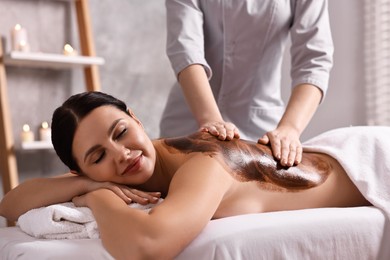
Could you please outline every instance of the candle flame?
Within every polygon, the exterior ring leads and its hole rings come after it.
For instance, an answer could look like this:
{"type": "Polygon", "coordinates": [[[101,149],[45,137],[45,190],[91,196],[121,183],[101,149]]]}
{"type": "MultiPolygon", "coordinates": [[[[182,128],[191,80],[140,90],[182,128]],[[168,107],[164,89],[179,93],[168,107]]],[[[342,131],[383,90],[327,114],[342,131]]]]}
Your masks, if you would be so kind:
{"type": "Polygon", "coordinates": [[[44,129],[48,129],[49,126],[47,122],[45,121],[46,122],[42,122],[41,127],[44,129]]]}
{"type": "Polygon", "coordinates": [[[29,132],[30,130],[30,128],[28,124],[24,124],[23,127],[23,131],[25,132],[29,132]]]}
{"type": "Polygon", "coordinates": [[[74,48],[69,44],[65,44],[64,49],[64,51],[68,53],[72,53],[74,50],[74,48]]]}
{"type": "Polygon", "coordinates": [[[14,30],[21,30],[22,28],[23,27],[19,24],[16,24],[14,28],[16,29],[14,30]]]}

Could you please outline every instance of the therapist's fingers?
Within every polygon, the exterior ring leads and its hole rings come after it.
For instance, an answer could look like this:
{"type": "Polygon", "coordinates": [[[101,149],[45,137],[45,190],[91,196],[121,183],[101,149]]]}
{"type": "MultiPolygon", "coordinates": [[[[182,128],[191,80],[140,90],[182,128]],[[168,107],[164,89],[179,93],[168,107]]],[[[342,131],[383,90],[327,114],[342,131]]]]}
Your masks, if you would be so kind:
{"type": "Polygon", "coordinates": [[[290,156],[294,156],[295,159],[295,149],[292,147],[288,141],[289,140],[284,140],[282,141],[281,142],[281,149],[280,164],[284,166],[291,166],[293,165],[293,161],[290,161],[290,156]]]}
{"type": "Polygon", "coordinates": [[[281,156],[281,141],[276,130],[272,130],[274,131],[270,131],[265,134],[259,139],[258,138],[258,143],[271,146],[272,153],[274,157],[276,160],[280,160],[281,156]]]}
{"type": "Polygon", "coordinates": [[[292,166],[300,163],[302,156],[302,149],[300,141],[297,139],[291,139],[287,137],[285,137],[281,139],[281,152],[280,161],[281,165],[290,167],[292,166]]]}
{"type": "Polygon", "coordinates": [[[273,155],[277,160],[280,160],[281,158],[281,141],[279,137],[278,139],[278,136],[274,134],[267,134],[268,138],[269,138],[269,142],[270,142],[273,155]]]}
{"type": "Polygon", "coordinates": [[[226,134],[226,139],[229,140],[233,140],[235,138],[240,138],[239,132],[237,127],[232,123],[228,122],[225,122],[223,126],[225,128],[226,134]]]}
{"type": "Polygon", "coordinates": [[[298,147],[297,145],[296,152],[296,154],[294,163],[295,165],[299,164],[302,160],[303,149],[301,143],[298,147]]]}
{"type": "Polygon", "coordinates": [[[205,124],[204,124],[200,127],[200,131],[203,131],[208,132],[212,135],[213,135],[219,138],[217,139],[224,140],[231,140],[235,138],[239,138],[240,137],[239,132],[237,128],[233,123],[227,122],[209,122],[205,124]]]}
{"type": "Polygon", "coordinates": [[[267,134],[264,135],[260,138],[258,139],[258,143],[265,145],[269,144],[270,140],[267,134]]]}
{"type": "Polygon", "coordinates": [[[219,135],[219,131],[217,129],[214,125],[206,124],[204,125],[200,128],[200,131],[202,131],[210,133],[212,135],[217,136],[219,135]]]}
{"type": "Polygon", "coordinates": [[[279,127],[276,129],[266,133],[260,140],[259,138],[259,143],[267,144],[266,142],[268,137],[269,143],[271,147],[274,158],[279,161],[281,165],[289,167],[300,163],[302,159],[302,148],[301,143],[299,139],[299,133],[295,130],[291,128],[287,127],[279,127]]]}

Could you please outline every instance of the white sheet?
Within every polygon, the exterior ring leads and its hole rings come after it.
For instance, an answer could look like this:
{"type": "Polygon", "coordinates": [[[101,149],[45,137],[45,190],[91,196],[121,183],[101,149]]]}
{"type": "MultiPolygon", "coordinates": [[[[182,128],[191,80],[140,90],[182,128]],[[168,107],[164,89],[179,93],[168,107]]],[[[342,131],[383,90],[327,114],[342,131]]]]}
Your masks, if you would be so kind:
{"type": "MultiPolygon", "coordinates": [[[[207,259],[224,260],[232,259],[237,260],[286,259],[292,260],[311,259],[360,259],[378,259],[378,255],[384,234],[385,216],[381,210],[373,207],[358,207],[354,208],[327,208],[253,214],[232,217],[211,221],[200,235],[178,256],[177,260],[207,259]]],[[[17,227],[0,229],[0,260],[12,260],[81,259],[112,260],[111,256],[103,249],[100,239],[50,240],[33,238],[24,233],[17,227]]]]}
{"type": "Polygon", "coordinates": [[[304,143],[304,150],[324,153],[329,155],[336,159],[343,166],[349,177],[357,187],[364,197],[375,206],[383,210],[390,219],[390,127],[380,126],[373,126],[369,127],[365,126],[363,127],[351,127],[335,129],[324,133],[304,143]]]}
{"type": "Polygon", "coordinates": [[[326,132],[304,143],[304,150],[325,153],[338,160],[346,171],[349,177],[368,201],[377,208],[382,209],[387,217],[384,231],[388,237],[382,241],[382,247],[379,258],[389,260],[390,258],[390,127],[384,126],[372,126],[370,127],[364,126],[362,127],[350,127],[337,129],[326,132]]]}

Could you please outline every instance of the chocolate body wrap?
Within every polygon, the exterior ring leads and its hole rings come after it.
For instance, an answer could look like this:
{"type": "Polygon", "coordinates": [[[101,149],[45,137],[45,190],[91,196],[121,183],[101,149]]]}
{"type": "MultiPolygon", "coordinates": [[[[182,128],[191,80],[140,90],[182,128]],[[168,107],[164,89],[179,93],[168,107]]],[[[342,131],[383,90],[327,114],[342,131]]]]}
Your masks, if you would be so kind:
{"type": "Polygon", "coordinates": [[[331,171],[331,166],[320,154],[310,153],[303,154],[302,161],[299,165],[291,167],[284,167],[277,161],[273,157],[270,147],[245,140],[236,139],[229,141],[222,141],[207,133],[199,132],[186,137],[173,138],[165,139],[164,142],[170,151],[183,153],[187,154],[196,152],[200,152],[218,160],[229,173],[238,181],[245,182],[256,181],[264,188],[269,190],[286,191],[297,191],[310,188],[315,187],[323,183],[328,177],[331,171]]]}

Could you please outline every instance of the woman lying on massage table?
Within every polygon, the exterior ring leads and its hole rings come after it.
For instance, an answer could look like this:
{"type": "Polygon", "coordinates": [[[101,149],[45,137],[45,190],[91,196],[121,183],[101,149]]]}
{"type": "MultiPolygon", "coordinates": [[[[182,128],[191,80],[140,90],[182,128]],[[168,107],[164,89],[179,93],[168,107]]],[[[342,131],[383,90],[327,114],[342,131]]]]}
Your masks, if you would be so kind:
{"type": "MultiPolygon", "coordinates": [[[[171,259],[181,252],[202,230],[211,219],[251,213],[323,207],[340,207],[369,205],[336,160],[325,154],[304,152],[300,165],[288,168],[281,167],[273,158],[269,147],[241,140],[221,141],[207,133],[198,132],[190,136],[150,141],[140,122],[121,100],[100,92],[89,92],[74,95],[54,112],[52,124],[52,141],[57,154],[73,173],[61,177],[31,180],[23,183],[6,195],[0,206],[0,214],[11,220],[15,220],[29,209],[72,200],[78,206],[88,206],[92,211],[98,224],[103,246],[117,259],[171,259]],[[140,190],[161,192],[164,201],[152,209],[149,213],[128,207],[129,197],[136,201],[137,190],[126,189],[124,184],[140,190]]],[[[157,201],[159,193],[144,194],[140,197],[149,197],[150,202],[157,201]]]]}

